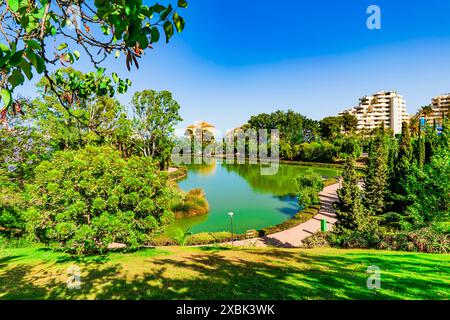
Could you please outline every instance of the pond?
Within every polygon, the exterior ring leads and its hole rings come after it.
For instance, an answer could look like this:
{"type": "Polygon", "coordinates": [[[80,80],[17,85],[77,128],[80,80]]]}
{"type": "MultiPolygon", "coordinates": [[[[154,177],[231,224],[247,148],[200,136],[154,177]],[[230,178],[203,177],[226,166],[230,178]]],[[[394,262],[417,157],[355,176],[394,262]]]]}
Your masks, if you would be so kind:
{"type": "Polygon", "coordinates": [[[204,189],[211,211],[205,215],[189,218],[176,220],[167,230],[167,234],[171,236],[176,228],[189,229],[192,233],[226,231],[230,231],[230,218],[227,212],[234,211],[233,224],[234,233],[244,233],[250,229],[260,229],[278,224],[294,216],[300,209],[297,203],[295,178],[302,172],[310,168],[324,177],[334,177],[339,175],[341,171],[331,168],[313,167],[291,164],[280,164],[278,171],[275,175],[261,175],[261,164],[226,164],[222,159],[212,159],[210,164],[188,165],[188,176],[178,182],[180,188],[186,191],[196,188],[204,189]]]}

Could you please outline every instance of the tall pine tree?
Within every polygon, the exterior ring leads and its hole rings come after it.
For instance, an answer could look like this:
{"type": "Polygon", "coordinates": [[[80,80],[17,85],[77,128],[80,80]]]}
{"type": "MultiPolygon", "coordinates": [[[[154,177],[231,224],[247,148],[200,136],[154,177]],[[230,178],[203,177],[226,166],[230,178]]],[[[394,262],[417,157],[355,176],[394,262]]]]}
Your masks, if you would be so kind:
{"type": "Polygon", "coordinates": [[[367,169],[365,180],[365,203],[368,209],[372,211],[376,214],[382,214],[387,204],[387,197],[389,193],[389,138],[382,126],[372,141],[370,145],[367,169]]]}
{"type": "Polygon", "coordinates": [[[335,232],[337,234],[343,233],[347,231],[365,231],[370,228],[371,220],[371,215],[364,207],[362,202],[363,196],[363,190],[358,186],[359,178],[355,168],[355,161],[353,158],[349,157],[346,161],[344,170],[342,176],[343,176],[342,187],[337,191],[338,195],[338,202],[335,204],[337,221],[335,232]]]}

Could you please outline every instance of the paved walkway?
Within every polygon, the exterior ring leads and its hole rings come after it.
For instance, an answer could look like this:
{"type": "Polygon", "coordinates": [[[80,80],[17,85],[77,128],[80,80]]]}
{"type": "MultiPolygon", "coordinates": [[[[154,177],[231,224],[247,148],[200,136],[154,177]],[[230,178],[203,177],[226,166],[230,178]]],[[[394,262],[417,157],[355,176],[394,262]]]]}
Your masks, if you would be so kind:
{"type": "Polygon", "coordinates": [[[332,205],[337,200],[337,191],[339,188],[339,183],[324,188],[324,190],[319,194],[320,198],[321,210],[311,219],[290,229],[263,237],[256,238],[237,241],[233,241],[235,246],[254,246],[259,247],[272,246],[290,248],[295,247],[299,247],[304,239],[321,230],[321,220],[326,218],[327,224],[327,229],[330,230],[336,221],[335,215],[335,211],[332,205]]]}

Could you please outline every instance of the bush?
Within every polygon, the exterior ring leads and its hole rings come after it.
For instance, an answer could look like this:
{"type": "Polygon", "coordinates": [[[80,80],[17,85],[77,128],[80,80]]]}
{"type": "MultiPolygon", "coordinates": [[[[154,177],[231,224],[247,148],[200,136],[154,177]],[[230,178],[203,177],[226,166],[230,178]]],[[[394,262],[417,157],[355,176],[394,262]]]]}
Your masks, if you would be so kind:
{"type": "Polygon", "coordinates": [[[131,157],[127,161],[120,157],[120,153],[108,147],[99,147],[89,146],[77,151],[65,151],[57,152],[52,161],[44,161],[36,169],[34,182],[28,186],[31,206],[25,215],[27,223],[26,227],[30,237],[41,242],[52,244],[63,250],[80,253],[87,253],[105,250],[110,243],[117,242],[126,244],[128,248],[135,248],[149,240],[152,236],[161,232],[172,220],[173,216],[168,209],[169,191],[166,185],[167,177],[165,173],[159,172],[154,162],[148,158],[131,157]]]}
{"type": "Polygon", "coordinates": [[[299,212],[293,217],[277,225],[269,227],[264,228],[259,231],[259,236],[264,236],[290,229],[294,227],[311,219],[318,213],[319,209],[312,207],[303,210],[299,212]]]}
{"type": "Polygon", "coordinates": [[[209,205],[205,197],[205,192],[201,189],[193,189],[185,194],[181,194],[181,196],[173,201],[170,206],[171,210],[174,214],[176,219],[180,219],[190,217],[206,214],[209,212],[209,205]]]}
{"type": "Polygon", "coordinates": [[[14,183],[9,182],[4,176],[0,176],[0,234],[6,235],[9,237],[16,237],[21,235],[23,231],[24,227],[24,221],[21,213],[25,205],[23,197],[22,190],[14,183]]]}
{"type": "Polygon", "coordinates": [[[334,145],[327,141],[323,141],[317,142],[316,141],[309,143],[303,143],[294,149],[297,151],[296,159],[311,162],[331,162],[334,160],[336,152],[334,145]]]}
{"type": "Polygon", "coordinates": [[[178,244],[176,240],[167,236],[156,236],[158,237],[154,237],[147,242],[147,245],[154,246],[177,246],[178,244]]]}
{"type": "Polygon", "coordinates": [[[354,136],[345,136],[337,140],[336,138],[334,142],[333,142],[335,147],[338,152],[338,157],[341,159],[346,159],[349,157],[353,157],[351,158],[357,159],[361,156],[362,152],[361,141],[360,143],[359,139],[354,136]]]}
{"type": "Polygon", "coordinates": [[[377,249],[399,251],[434,253],[450,253],[450,235],[447,233],[441,233],[437,232],[431,228],[425,228],[417,230],[392,233],[385,233],[380,230],[373,232],[367,232],[347,231],[340,234],[336,234],[332,232],[327,234],[327,239],[331,245],[335,247],[346,248],[377,249]]]}
{"type": "Polygon", "coordinates": [[[439,233],[430,228],[424,228],[418,230],[406,232],[402,232],[385,236],[377,245],[377,249],[418,252],[435,253],[450,253],[450,235],[445,233],[439,233]]]}
{"type": "Polygon", "coordinates": [[[328,240],[328,236],[326,232],[318,232],[308,237],[302,241],[302,247],[307,248],[330,247],[330,244],[328,240]]]}
{"type": "MultiPolygon", "coordinates": [[[[217,243],[228,242],[232,240],[232,234],[229,232],[213,232],[205,233],[207,232],[203,233],[200,233],[192,235],[187,241],[188,246],[189,245],[204,245],[217,243]]],[[[234,235],[235,240],[239,239],[243,237],[242,235],[234,235]]]]}
{"type": "Polygon", "coordinates": [[[308,169],[296,178],[296,180],[298,191],[298,199],[299,206],[304,207],[308,207],[312,205],[316,205],[320,203],[319,192],[323,190],[324,187],[323,178],[312,169],[308,169]]]}

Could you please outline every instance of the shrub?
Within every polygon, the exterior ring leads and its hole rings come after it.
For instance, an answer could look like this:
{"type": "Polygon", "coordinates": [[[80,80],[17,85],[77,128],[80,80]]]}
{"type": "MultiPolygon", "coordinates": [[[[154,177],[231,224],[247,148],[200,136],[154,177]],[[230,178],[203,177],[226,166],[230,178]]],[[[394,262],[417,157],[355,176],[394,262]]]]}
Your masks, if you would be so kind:
{"type": "Polygon", "coordinates": [[[327,239],[332,246],[343,248],[359,248],[364,249],[373,248],[386,250],[414,252],[437,253],[450,253],[450,235],[446,233],[441,233],[437,232],[431,228],[418,229],[418,230],[393,233],[385,233],[381,230],[373,232],[366,232],[348,231],[338,234],[332,232],[327,234],[327,239]]]}
{"type": "Polygon", "coordinates": [[[336,151],[334,145],[327,141],[317,142],[315,141],[310,143],[302,143],[296,149],[297,153],[296,159],[305,161],[314,162],[332,162],[335,157],[336,151]]]}
{"type": "Polygon", "coordinates": [[[361,156],[362,152],[362,148],[359,139],[354,136],[344,136],[343,138],[337,139],[333,142],[335,147],[338,152],[338,157],[341,159],[346,159],[349,157],[353,157],[351,158],[357,159],[361,156]]]}
{"type": "Polygon", "coordinates": [[[296,178],[297,187],[298,189],[299,205],[302,207],[308,207],[314,204],[315,205],[320,203],[319,193],[324,187],[323,178],[312,169],[308,169],[296,178]]]}
{"type": "Polygon", "coordinates": [[[176,219],[180,219],[190,217],[206,214],[209,212],[209,205],[205,197],[204,191],[201,189],[193,189],[185,194],[181,194],[181,196],[173,201],[172,202],[170,207],[175,216],[176,219]]]}
{"type": "Polygon", "coordinates": [[[22,234],[24,227],[24,221],[21,213],[25,205],[23,197],[22,190],[14,183],[9,182],[4,176],[0,176],[0,234],[6,235],[9,237],[16,237],[22,234]]]}
{"type": "Polygon", "coordinates": [[[41,242],[50,243],[63,250],[84,253],[102,251],[112,242],[124,243],[129,248],[135,248],[149,240],[152,236],[161,232],[172,220],[173,216],[168,209],[169,190],[166,185],[167,177],[165,173],[158,171],[152,159],[134,157],[124,160],[119,152],[107,147],[90,146],[77,151],[65,151],[57,152],[52,161],[44,161],[37,167],[34,182],[28,186],[31,207],[25,215],[27,222],[27,231],[31,237],[41,242]]]}
{"type": "Polygon", "coordinates": [[[330,247],[330,244],[328,240],[328,236],[326,232],[318,232],[308,237],[302,241],[302,247],[307,248],[330,247]]]}
{"type": "Polygon", "coordinates": [[[185,246],[192,234],[189,230],[184,230],[180,228],[178,228],[174,237],[173,238],[177,243],[177,244],[181,246],[185,246]]]}
{"type": "Polygon", "coordinates": [[[264,228],[259,231],[259,236],[264,236],[287,230],[307,221],[311,219],[318,213],[319,209],[312,207],[310,207],[299,212],[293,217],[277,225],[269,227],[264,228]]]}
{"type": "Polygon", "coordinates": [[[433,253],[450,253],[450,235],[446,233],[439,233],[430,228],[425,228],[417,230],[397,233],[385,236],[377,245],[378,249],[407,251],[433,253]]]}
{"type": "MultiPolygon", "coordinates": [[[[208,233],[204,232],[206,233],[201,233],[195,234],[190,237],[187,242],[188,245],[204,245],[217,243],[228,242],[232,240],[232,236],[230,232],[210,232],[208,233]]],[[[236,240],[242,238],[242,235],[234,235],[234,239],[236,240]]]]}
{"type": "Polygon", "coordinates": [[[158,236],[151,238],[147,243],[148,245],[153,246],[174,246],[178,245],[177,241],[174,239],[167,236],[158,236]]]}

